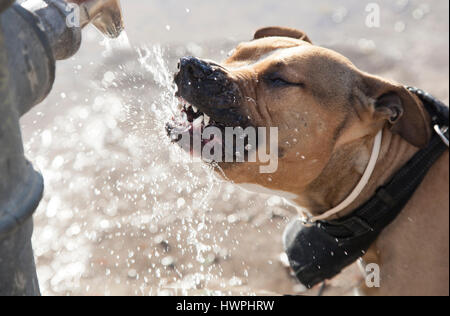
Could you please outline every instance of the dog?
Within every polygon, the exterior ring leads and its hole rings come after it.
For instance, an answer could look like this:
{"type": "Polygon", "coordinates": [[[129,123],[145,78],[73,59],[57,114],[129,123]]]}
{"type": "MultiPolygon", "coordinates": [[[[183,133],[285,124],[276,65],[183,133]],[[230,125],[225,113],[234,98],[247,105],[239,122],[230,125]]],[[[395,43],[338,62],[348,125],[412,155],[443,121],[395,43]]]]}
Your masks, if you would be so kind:
{"type": "MultiPolygon", "coordinates": [[[[182,109],[183,123],[178,119],[168,124],[169,133],[187,134],[191,137],[196,124],[201,131],[210,126],[223,130],[227,126],[245,128],[252,127],[278,128],[277,170],[270,174],[261,173],[259,168],[263,162],[257,158],[252,162],[217,162],[219,175],[247,189],[279,195],[314,216],[319,216],[342,202],[352,191],[361,179],[368,164],[377,135],[383,131],[378,160],[369,181],[355,201],[330,218],[339,218],[347,215],[364,203],[421,149],[427,145],[433,133],[430,116],[419,99],[400,84],[369,74],[358,69],[345,57],[334,51],[314,45],[308,36],[300,30],[278,27],[268,27],[257,31],[252,41],[241,43],[222,64],[190,57],[181,58],[175,80],[178,90],[177,94],[184,105],[182,109]]],[[[362,293],[370,295],[449,295],[449,156],[447,151],[433,166],[420,186],[401,213],[382,233],[364,257],[366,262],[379,264],[381,271],[381,287],[369,289],[362,285],[362,293]]],[[[245,157],[253,156],[261,148],[246,148],[245,157]]],[[[210,139],[201,141],[201,148],[208,145],[210,139]]],[[[218,141],[215,145],[224,146],[224,141],[218,141]]],[[[181,138],[171,137],[176,142],[181,138]]]]}

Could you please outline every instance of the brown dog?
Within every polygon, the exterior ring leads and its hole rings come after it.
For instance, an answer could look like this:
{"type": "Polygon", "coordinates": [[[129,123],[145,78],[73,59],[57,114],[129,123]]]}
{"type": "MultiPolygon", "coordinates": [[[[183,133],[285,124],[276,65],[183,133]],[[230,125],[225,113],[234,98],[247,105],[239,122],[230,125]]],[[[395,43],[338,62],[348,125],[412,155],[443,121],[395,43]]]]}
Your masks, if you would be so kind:
{"type": "MultiPolygon", "coordinates": [[[[357,185],[368,163],[375,137],[380,130],[384,131],[379,159],[370,181],[356,201],[336,216],[345,216],[373,196],[377,188],[387,182],[419,149],[427,144],[432,134],[429,116],[420,100],[400,85],[362,72],[344,57],[333,51],[313,45],[303,32],[292,29],[274,27],[258,30],[253,41],[240,44],[223,64],[191,58],[183,58],[176,79],[179,95],[197,108],[184,107],[188,126],[200,115],[209,115],[209,122],[202,122],[202,127],[215,126],[222,129],[226,126],[239,126],[278,127],[278,170],[271,175],[259,173],[260,163],[219,163],[222,175],[238,184],[264,189],[284,196],[314,215],[319,215],[341,203],[357,185]]],[[[449,157],[447,151],[433,167],[420,187],[396,221],[382,233],[365,261],[381,265],[381,288],[369,293],[376,295],[449,295],[449,157]]],[[[246,152],[247,157],[254,154],[258,149],[246,152]]],[[[169,130],[178,128],[172,123],[169,130]]]]}

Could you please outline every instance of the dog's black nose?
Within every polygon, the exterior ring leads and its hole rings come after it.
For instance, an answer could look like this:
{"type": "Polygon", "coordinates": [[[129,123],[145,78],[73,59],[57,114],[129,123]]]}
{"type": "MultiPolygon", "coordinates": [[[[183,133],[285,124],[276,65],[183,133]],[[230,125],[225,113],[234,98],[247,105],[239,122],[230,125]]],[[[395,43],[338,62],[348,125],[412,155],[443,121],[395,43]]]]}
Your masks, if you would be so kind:
{"type": "Polygon", "coordinates": [[[179,70],[175,77],[175,82],[178,87],[178,94],[189,100],[192,95],[198,97],[207,97],[209,98],[220,93],[224,87],[227,78],[226,74],[220,66],[194,57],[182,57],[178,65],[179,70]]]}
{"type": "Polygon", "coordinates": [[[199,111],[206,114],[215,120],[224,123],[234,124],[241,121],[240,115],[235,114],[238,112],[230,110],[236,107],[239,99],[239,92],[236,85],[225,68],[213,62],[204,61],[194,57],[185,57],[180,59],[178,66],[179,70],[174,79],[178,89],[176,95],[183,98],[188,102],[195,106],[199,111]]]}
{"type": "Polygon", "coordinates": [[[204,79],[211,75],[213,71],[212,67],[206,62],[194,57],[184,57],[180,60],[179,67],[180,73],[189,78],[195,80],[204,79]]]}

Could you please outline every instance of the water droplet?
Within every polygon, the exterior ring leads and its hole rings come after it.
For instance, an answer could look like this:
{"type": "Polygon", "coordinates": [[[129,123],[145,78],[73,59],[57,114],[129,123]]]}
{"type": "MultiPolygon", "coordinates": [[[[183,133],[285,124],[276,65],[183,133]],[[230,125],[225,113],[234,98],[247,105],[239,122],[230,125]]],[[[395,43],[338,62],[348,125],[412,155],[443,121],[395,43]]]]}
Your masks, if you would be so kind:
{"type": "Polygon", "coordinates": [[[166,257],[161,260],[161,264],[166,267],[173,267],[175,263],[175,261],[173,257],[169,256],[167,257],[166,257]]]}
{"type": "Polygon", "coordinates": [[[127,274],[128,276],[128,278],[132,279],[136,279],[138,276],[138,274],[136,270],[134,269],[130,269],[127,274]]]}

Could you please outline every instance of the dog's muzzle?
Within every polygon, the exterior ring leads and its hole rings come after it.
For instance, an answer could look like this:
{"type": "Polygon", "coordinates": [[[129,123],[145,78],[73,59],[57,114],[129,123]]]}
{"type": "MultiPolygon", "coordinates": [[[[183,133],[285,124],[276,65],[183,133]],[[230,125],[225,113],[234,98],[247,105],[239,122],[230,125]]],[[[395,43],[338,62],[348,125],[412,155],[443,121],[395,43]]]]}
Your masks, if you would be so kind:
{"type": "Polygon", "coordinates": [[[194,106],[201,112],[205,113],[217,121],[228,126],[241,126],[245,124],[246,117],[241,114],[240,105],[240,95],[238,87],[231,78],[231,75],[221,66],[212,62],[206,61],[193,57],[185,57],[180,60],[178,67],[179,71],[175,76],[175,82],[178,88],[177,96],[181,97],[194,106]]]}

